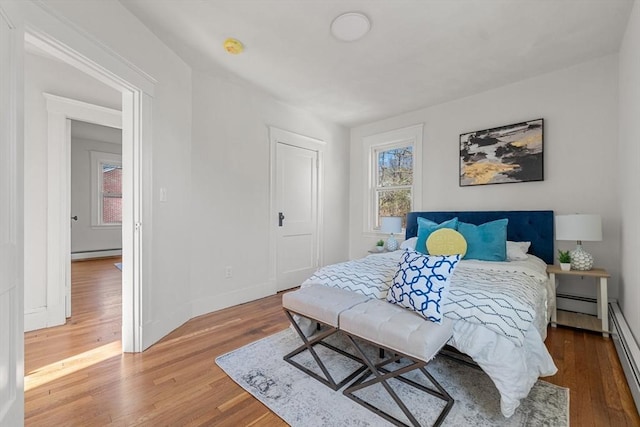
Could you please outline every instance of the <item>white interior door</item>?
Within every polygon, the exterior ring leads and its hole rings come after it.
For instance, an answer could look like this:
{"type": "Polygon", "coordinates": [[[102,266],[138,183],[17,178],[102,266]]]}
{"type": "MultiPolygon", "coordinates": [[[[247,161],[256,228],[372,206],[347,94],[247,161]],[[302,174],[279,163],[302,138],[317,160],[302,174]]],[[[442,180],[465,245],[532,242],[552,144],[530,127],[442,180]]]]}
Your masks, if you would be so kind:
{"type": "MultiPolygon", "coordinates": [[[[63,238],[66,248],[64,252],[65,262],[64,260],[65,296],[65,318],[70,318],[72,314],[72,309],[71,305],[72,301],[71,294],[71,229],[72,225],[71,214],[71,194],[70,190],[71,186],[70,148],[71,142],[71,120],[67,118],[65,121],[66,125],[65,134],[65,141],[68,141],[67,145],[68,167],[66,171],[64,185],[69,189],[67,210],[69,213],[65,219],[67,220],[69,224],[68,237],[63,238]]],[[[62,231],[66,232],[67,230],[62,231]]]]}
{"type": "Polygon", "coordinates": [[[317,269],[318,265],[318,152],[311,150],[278,142],[276,149],[276,206],[278,218],[276,274],[276,285],[278,291],[288,289],[299,285],[317,269]]]}
{"type": "Polygon", "coordinates": [[[0,426],[23,426],[24,399],[23,376],[23,318],[24,314],[22,274],[23,267],[22,240],[23,205],[22,200],[22,146],[19,127],[18,104],[18,89],[16,40],[17,36],[6,19],[2,9],[0,9],[0,426]]]}

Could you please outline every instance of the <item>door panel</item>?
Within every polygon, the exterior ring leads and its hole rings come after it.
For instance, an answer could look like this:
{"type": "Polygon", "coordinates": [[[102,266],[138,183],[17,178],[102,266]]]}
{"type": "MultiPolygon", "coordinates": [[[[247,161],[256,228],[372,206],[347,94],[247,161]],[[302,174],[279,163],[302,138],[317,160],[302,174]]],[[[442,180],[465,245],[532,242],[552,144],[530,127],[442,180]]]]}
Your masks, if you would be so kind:
{"type": "Polygon", "coordinates": [[[24,401],[23,380],[23,321],[24,313],[22,276],[23,278],[22,229],[23,208],[22,199],[22,146],[17,105],[22,105],[17,98],[21,93],[18,88],[19,80],[17,76],[19,40],[15,30],[11,28],[5,17],[4,11],[0,8],[0,425],[18,426],[23,424],[24,401]]]}
{"type": "Polygon", "coordinates": [[[282,226],[278,226],[277,249],[277,290],[283,290],[297,286],[315,271],[318,266],[317,232],[318,228],[318,152],[282,143],[278,143],[276,149],[276,201],[278,212],[283,214],[282,226]]]}
{"type": "Polygon", "coordinates": [[[283,253],[287,254],[287,256],[281,258],[281,271],[286,272],[291,272],[296,270],[307,269],[315,267],[314,262],[314,252],[313,247],[315,243],[314,235],[309,234],[303,234],[299,235],[288,235],[286,239],[282,239],[282,247],[278,249],[283,253]]]}

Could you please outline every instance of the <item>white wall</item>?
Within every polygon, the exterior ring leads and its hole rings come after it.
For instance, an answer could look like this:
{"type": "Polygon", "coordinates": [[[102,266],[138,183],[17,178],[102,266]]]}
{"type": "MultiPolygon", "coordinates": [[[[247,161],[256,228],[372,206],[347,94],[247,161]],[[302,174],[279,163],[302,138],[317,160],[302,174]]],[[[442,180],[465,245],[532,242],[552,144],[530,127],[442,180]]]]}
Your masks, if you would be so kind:
{"type": "Polygon", "coordinates": [[[25,278],[25,330],[47,326],[46,314],[47,294],[47,189],[47,111],[44,93],[49,93],[115,109],[120,109],[121,97],[119,93],[94,79],[61,62],[28,53],[24,59],[25,76],[24,104],[25,116],[24,142],[25,152],[25,174],[24,178],[25,192],[25,278]]]}
{"type": "Polygon", "coordinates": [[[193,88],[192,202],[189,219],[193,226],[191,237],[192,252],[191,277],[193,296],[193,316],[274,293],[274,284],[269,282],[269,260],[270,204],[269,177],[270,153],[268,125],[326,141],[324,180],[324,264],[333,263],[347,259],[348,187],[348,130],[322,121],[300,110],[289,107],[276,101],[254,88],[239,85],[206,73],[193,71],[193,88]],[[225,279],[225,266],[233,266],[233,278],[225,279]]]}
{"type": "Polygon", "coordinates": [[[633,8],[620,51],[620,71],[619,84],[620,102],[619,106],[620,126],[620,135],[619,166],[620,176],[621,236],[620,248],[622,263],[622,270],[619,293],[619,302],[624,315],[637,342],[640,336],[640,269],[636,254],[640,253],[640,132],[638,125],[640,118],[640,51],[640,4],[636,1],[633,8]]]}
{"type": "MultiPolygon", "coordinates": [[[[607,268],[612,274],[609,296],[617,297],[617,285],[620,275],[620,222],[617,169],[618,159],[617,140],[618,136],[617,55],[612,55],[569,68],[454,101],[355,128],[351,130],[351,152],[350,257],[355,258],[364,255],[374,244],[375,236],[363,236],[363,202],[364,198],[362,137],[418,123],[425,123],[423,154],[423,189],[421,210],[525,210],[550,209],[559,214],[580,212],[602,214],[604,242],[584,242],[585,249],[594,255],[597,265],[607,268]],[[459,188],[459,134],[538,118],[544,118],[544,182],[535,182],[459,188]]],[[[590,282],[564,280],[559,292],[595,297],[595,286],[590,282]]],[[[558,242],[559,247],[568,249],[576,245],[570,242],[558,242]]]]}
{"type": "Polygon", "coordinates": [[[99,134],[90,139],[74,137],[72,130],[71,144],[71,215],[79,218],[72,222],[71,235],[71,253],[117,249],[122,249],[122,228],[118,226],[111,226],[107,228],[100,228],[92,227],[92,172],[91,151],[116,154],[122,155],[122,145],[98,140],[99,134]]]}

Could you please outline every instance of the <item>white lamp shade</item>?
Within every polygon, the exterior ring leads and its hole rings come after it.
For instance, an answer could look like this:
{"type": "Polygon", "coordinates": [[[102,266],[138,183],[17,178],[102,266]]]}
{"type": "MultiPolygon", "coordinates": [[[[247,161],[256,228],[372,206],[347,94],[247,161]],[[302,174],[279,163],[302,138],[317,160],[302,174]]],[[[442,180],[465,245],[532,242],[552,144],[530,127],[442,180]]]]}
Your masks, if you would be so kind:
{"type": "Polygon", "coordinates": [[[602,241],[602,223],[600,215],[588,214],[571,214],[569,215],[557,215],[555,218],[555,224],[556,240],[581,241],[602,241]]]}
{"type": "Polygon", "coordinates": [[[380,231],[384,233],[400,233],[402,230],[402,217],[380,217],[381,225],[380,231]]]}

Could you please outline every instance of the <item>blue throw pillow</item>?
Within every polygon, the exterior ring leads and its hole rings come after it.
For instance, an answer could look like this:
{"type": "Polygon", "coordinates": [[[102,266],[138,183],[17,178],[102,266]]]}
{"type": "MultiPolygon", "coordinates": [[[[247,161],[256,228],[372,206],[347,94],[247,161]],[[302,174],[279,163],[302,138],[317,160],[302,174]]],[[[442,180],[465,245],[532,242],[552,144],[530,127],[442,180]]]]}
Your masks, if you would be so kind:
{"type": "Polygon", "coordinates": [[[458,223],[458,230],[467,241],[467,251],[464,259],[473,259],[489,261],[506,261],[507,257],[506,240],[507,242],[507,229],[508,219],[500,219],[479,225],[475,225],[462,222],[458,223]]]}
{"type": "Polygon", "coordinates": [[[415,250],[421,253],[429,255],[428,250],[426,246],[426,242],[431,233],[439,229],[448,228],[456,230],[458,225],[458,217],[443,222],[439,224],[428,219],[419,217],[417,218],[418,228],[417,240],[415,250]]]}
{"type": "Polygon", "coordinates": [[[443,319],[442,308],[450,277],[460,259],[460,255],[438,256],[433,255],[427,256],[414,251],[406,251],[401,258],[399,268],[394,277],[387,296],[387,301],[415,311],[430,321],[441,324],[443,319]]]}

